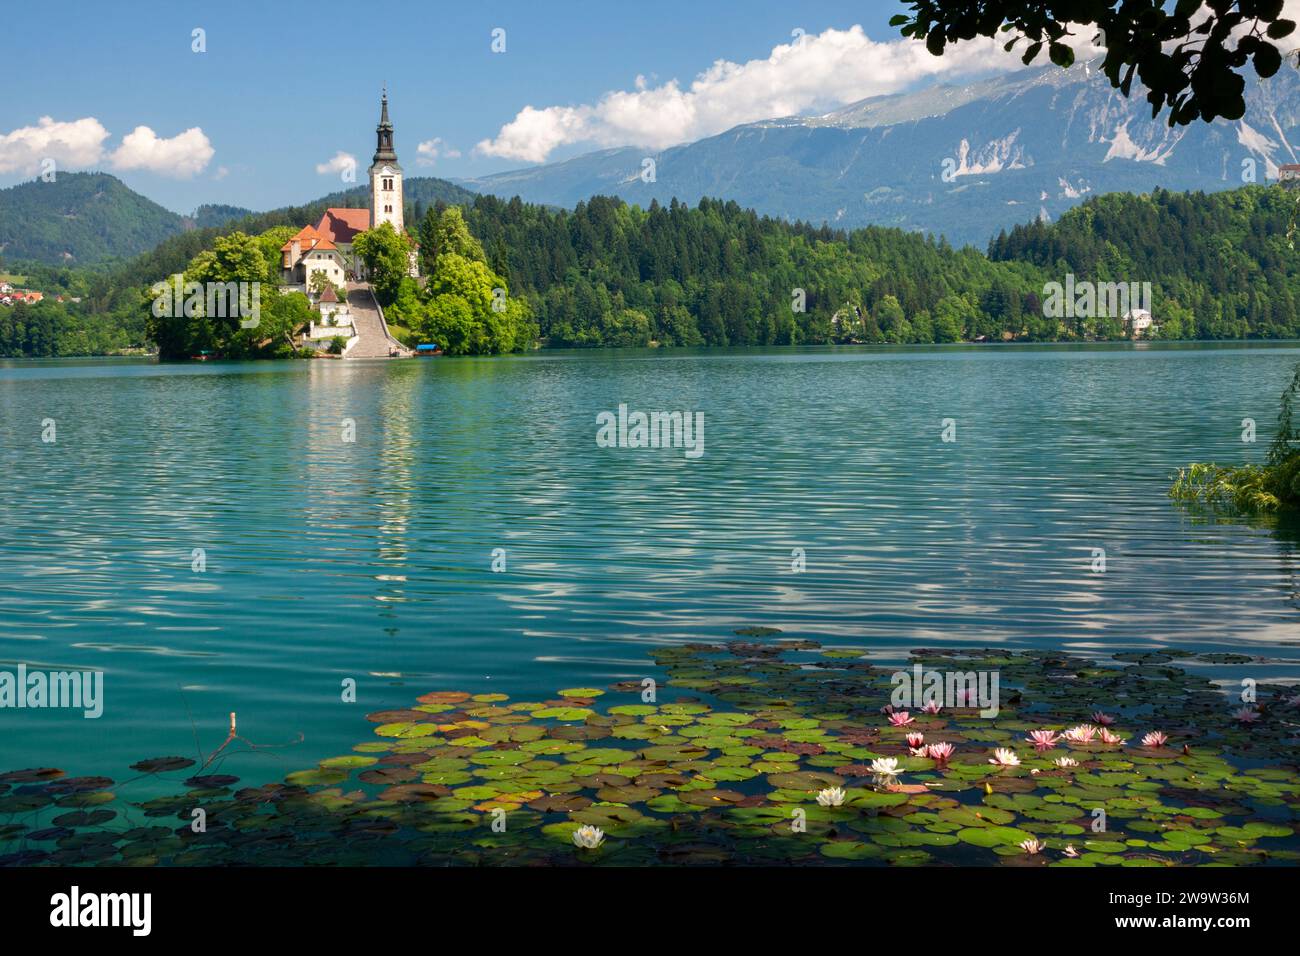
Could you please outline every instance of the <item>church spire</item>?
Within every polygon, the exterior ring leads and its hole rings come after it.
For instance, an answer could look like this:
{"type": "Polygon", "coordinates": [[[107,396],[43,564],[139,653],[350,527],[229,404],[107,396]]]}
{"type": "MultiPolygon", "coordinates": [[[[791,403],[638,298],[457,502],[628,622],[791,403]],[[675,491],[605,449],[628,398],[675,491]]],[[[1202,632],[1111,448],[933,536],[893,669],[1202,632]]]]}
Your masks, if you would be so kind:
{"type": "Polygon", "coordinates": [[[377,131],[377,146],[373,162],[369,170],[371,229],[387,222],[401,235],[404,227],[403,171],[398,163],[394,147],[393,128],[388,111],[386,83],[381,98],[381,113],[377,131]]]}
{"type": "Polygon", "coordinates": [[[396,157],[393,140],[393,127],[389,118],[386,85],[382,94],[380,123],[377,127],[377,148],[373,159],[373,163],[388,162],[396,162],[396,157]]]}

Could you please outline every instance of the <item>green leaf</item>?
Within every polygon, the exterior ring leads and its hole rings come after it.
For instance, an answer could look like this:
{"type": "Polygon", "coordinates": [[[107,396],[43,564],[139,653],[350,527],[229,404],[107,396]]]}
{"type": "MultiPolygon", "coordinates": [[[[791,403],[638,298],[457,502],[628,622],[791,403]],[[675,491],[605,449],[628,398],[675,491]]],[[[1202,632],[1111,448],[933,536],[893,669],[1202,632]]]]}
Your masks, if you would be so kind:
{"type": "Polygon", "coordinates": [[[1281,65],[1281,55],[1277,48],[1269,44],[1263,43],[1253,56],[1253,63],[1256,71],[1261,78],[1270,78],[1277,73],[1281,65]]]}

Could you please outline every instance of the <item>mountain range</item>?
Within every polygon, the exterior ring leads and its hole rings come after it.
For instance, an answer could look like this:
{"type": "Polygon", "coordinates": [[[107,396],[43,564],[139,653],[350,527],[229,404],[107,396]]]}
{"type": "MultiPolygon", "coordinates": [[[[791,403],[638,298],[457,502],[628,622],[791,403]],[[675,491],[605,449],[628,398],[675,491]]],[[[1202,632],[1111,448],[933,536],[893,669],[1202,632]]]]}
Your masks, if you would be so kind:
{"type": "Polygon", "coordinates": [[[656,152],[635,148],[609,149],[550,164],[459,182],[474,191],[567,207],[594,194],[615,195],[642,206],[675,198],[692,204],[704,196],[727,199],[769,215],[846,228],[883,225],[947,236],[950,243],[985,246],[999,231],[1036,218],[1054,219],[1089,195],[1110,192],[1148,192],[1156,188],[1214,191],[1274,178],[1279,164],[1298,162],[1293,143],[1300,145],[1300,73],[1284,69],[1268,81],[1248,80],[1247,111],[1241,120],[1170,128],[1163,117],[1152,119],[1143,91],[1135,87],[1129,99],[1112,89],[1093,64],[1081,63],[1067,70],[1054,67],[1026,70],[963,86],[938,86],[915,92],[870,98],[821,115],[773,119],[747,124],[699,141],[656,152]],[[653,178],[646,173],[646,159],[653,160],[653,178]]]}
{"type": "MultiPolygon", "coordinates": [[[[1170,128],[1162,117],[1154,119],[1140,89],[1126,99],[1089,63],[1080,63],[1067,70],[1047,66],[972,83],[867,99],[821,115],[772,119],[738,126],[724,133],[657,152],[631,147],[602,150],[566,160],[454,183],[428,176],[405,182],[407,203],[471,202],[478,192],[564,208],[603,194],[643,206],[676,198],[693,205],[705,197],[724,199],[775,217],[843,228],[879,225],[944,236],[953,244],[983,247],[1001,231],[1034,219],[1053,220],[1088,196],[1110,192],[1146,193],[1154,189],[1216,191],[1276,178],[1278,165],[1300,161],[1300,72],[1284,69],[1267,81],[1248,80],[1244,117],[1170,128]]],[[[323,207],[366,202],[364,185],[310,203],[259,214],[232,206],[203,206],[187,217],[167,210],[104,173],[74,173],[0,190],[0,257],[68,265],[93,265],[138,254],[179,233],[198,228],[295,220],[323,207]]]]}

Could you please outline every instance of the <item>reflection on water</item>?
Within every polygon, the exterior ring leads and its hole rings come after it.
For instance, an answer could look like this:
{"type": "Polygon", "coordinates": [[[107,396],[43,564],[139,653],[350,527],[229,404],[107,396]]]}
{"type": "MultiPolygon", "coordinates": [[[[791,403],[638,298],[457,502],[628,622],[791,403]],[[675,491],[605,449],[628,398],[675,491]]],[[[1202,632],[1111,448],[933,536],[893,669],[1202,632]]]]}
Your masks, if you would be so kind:
{"type": "MultiPolygon", "coordinates": [[[[294,767],[347,747],[363,714],[410,699],[410,687],[503,688],[515,697],[644,676],[647,648],[762,625],[901,658],[909,648],[950,643],[1098,649],[1179,646],[1297,657],[1297,523],[1221,523],[1169,503],[1167,477],[1190,460],[1262,460],[1279,394],[1300,354],[1293,347],[1048,348],[564,353],[500,359],[169,366],[116,361],[0,363],[0,454],[9,491],[0,540],[0,661],[106,670],[106,716],[93,722],[54,712],[0,712],[5,768],[79,749],[78,772],[115,772],[147,751],[191,753],[195,739],[219,744],[230,709],[251,740],[280,741],[305,732],[294,767]],[[619,407],[704,412],[706,454],[596,447],[596,414],[619,407]],[[1260,444],[1241,445],[1241,418],[1260,422],[1260,444]],[[58,443],[41,444],[40,421],[57,420],[58,443]],[[358,704],[341,702],[344,679],[358,681],[358,704]],[[957,442],[940,442],[942,419],[956,419],[957,442]],[[1106,549],[1106,574],[1091,571],[1095,548],[1106,549]],[[193,550],[204,549],[206,572],[191,571],[193,550]],[[505,571],[492,572],[493,549],[504,549],[505,571]],[[794,571],[794,549],[803,549],[806,571],[794,571]]],[[[1260,679],[1300,678],[1289,663],[1261,668],[1260,679]]],[[[259,754],[229,772],[256,772],[259,754]]]]}

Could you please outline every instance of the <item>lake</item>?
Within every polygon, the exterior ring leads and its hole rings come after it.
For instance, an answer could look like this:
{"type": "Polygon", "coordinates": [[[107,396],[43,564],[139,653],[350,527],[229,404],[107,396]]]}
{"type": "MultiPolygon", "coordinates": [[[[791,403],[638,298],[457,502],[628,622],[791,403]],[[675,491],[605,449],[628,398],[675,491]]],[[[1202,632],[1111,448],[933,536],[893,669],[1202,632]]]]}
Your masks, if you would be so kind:
{"type": "Polygon", "coordinates": [[[1204,520],[1165,497],[1171,473],[1191,460],[1263,461],[1296,345],[1169,345],[546,352],[520,357],[415,361],[161,365],[135,360],[0,361],[0,448],[7,488],[0,538],[0,668],[103,670],[106,708],[98,721],[62,710],[0,710],[0,769],[43,765],[120,776],[139,758],[212,751],[224,739],[231,710],[244,738],[275,747],[232,756],[223,771],[268,781],[348,749],[371,731],[363,716],[441,688],[540,699],[560,688],[594,686],[658,675],[646,652],[660,645],[724,639],[754,624],[899,661],[914,647],[999,645],[1095,652],[1173,647],[1258,654],[1276,659],[1254,670],[1260,680],[1299,679],[1296,532],[1204,520]],[[705,452],[597,446],[597,415],[629,410],[703,413],[705,452]],[[1258,443],[1242,443],[1242,419],[1258,421],[1258,443]],[[341,700],[344,680],[357,681],[357,703],[341,700]]]}

